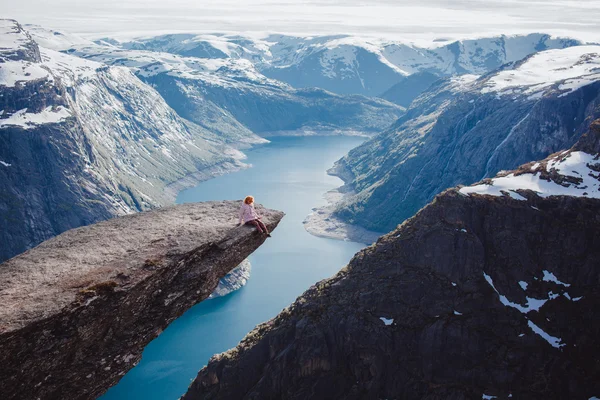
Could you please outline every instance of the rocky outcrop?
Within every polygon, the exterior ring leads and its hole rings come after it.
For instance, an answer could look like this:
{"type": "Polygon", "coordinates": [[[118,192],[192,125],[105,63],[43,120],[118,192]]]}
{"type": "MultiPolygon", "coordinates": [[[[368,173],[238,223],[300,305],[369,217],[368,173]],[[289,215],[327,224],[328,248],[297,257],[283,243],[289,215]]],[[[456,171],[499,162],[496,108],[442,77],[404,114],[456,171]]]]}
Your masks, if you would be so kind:
{"type": "MultiPolygon", "coordinates": [[[[0,364],[0,385],[3,399],[94,399],[115,383],[140,360],[142,349],[172,321],[193,305],[207,298],[217,286],[220,279],[242,262],[245,258],[263,243],[266,237],[247,226],[236,227],[239,202],[226,201],[179,205],[113,219],[93,225],[68,231],[0,265],[0,364]]],[[[261,208],[264,222],[273,230],[284,215],[280,212],[261,208]]]]}
{"type": "Polygon", "coordinates": [[[596,71],[600,57],[600,46],[580,46],[543,52],[484,76],[462,76],[435,83],[412,103],[406,114],[397,121],[390,129],[359,146],[338,162],[335,170],[346,182],[348,189],[357,193],[339,205],[335,215],[343,220],[375,231],[388,232],[415,213],[446,188],[461,184],[470,184],[495,175],[498,171],[513,169],[526,162],[543,158],[559,150],[571,147],[588,128],[591,122],[600,116],[600,74],[596,71]]]}
{"type": "Polygon", "coordinates": [[[380,238],[376,244],[359,252],[336,276],[314,285],[276,318],[257,327],[235,348],[212,358],[192,384],[183,399],[479,399],[484,398],[587,399],[600,394],[600,344],[597,339],[600,334],[600,190],[600,129],[595,129],[571,151],[555,154],[543,162],[526,165],[511,174],[471,187],[449,189],[397,229],[380,238]],[[502,184],[505,189],[492,194],[482,194],[485,188],[502,184]],[[572,195],[555,195],[569,189],[572,195]],[[535,189],[527,187],[537,181],[535,189]],[[590,172],[577,178],[585,170],[590,172]]]}

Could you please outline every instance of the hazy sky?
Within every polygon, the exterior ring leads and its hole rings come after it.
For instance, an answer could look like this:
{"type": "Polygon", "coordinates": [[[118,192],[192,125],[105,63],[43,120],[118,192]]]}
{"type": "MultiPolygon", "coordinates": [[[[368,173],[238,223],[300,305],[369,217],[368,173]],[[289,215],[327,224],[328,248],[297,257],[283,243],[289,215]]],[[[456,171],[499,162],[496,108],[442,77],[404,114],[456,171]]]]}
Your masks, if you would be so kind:
{"type": "Polygon", "coordinates": [[[600,0],[424,0],[320,0],[302,1],[280,0],[87,0],[0,0],[0,15],[16,19],[23,23],[32,23],[94,37],[126,33],[130,35],[164,32],[197,31],[226,32],[280,32],[306,35],[332,33],[344,33],[412,40],[445,37],[460,38],[502,33],[545,32],[576,37],[592,41],[600,41],[600,0]]]}

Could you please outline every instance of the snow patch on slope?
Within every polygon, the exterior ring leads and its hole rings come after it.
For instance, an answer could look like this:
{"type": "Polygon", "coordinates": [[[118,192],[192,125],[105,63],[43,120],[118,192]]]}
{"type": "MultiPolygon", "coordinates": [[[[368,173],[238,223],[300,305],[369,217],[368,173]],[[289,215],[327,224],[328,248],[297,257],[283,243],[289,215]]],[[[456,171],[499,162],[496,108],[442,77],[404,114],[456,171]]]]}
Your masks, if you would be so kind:
{"type": "Polygon", "coordinates": [[[525,314],[531,311],[538,311],[549,299],[538,299],[527,297],[526,296],[527,302],[526,306],[511,302],[505,295],[500,294],[494,285],[492,278],[484,272],[483,274],[485,279],[488,283],[494,290],[498,294],[500,302],[504,305],[508,307],[514,308],[521,312],[525,314]]]}
{"type": "Polygon", "coordinates": [[[544,331],[538,326],[532,322],[533,321],[528,320],[528,325],[532,330],[535,333],[541,337],[551,345],[552,347],[559,348],[565,345],[560,338],[554,337],[550,335],[544,331]]]}
{"type": "Polygon", "coordinates": [[[63,106],[53,107],[50,106],[37,113],[27,112],[27,108],[19,110],[6,119],[0,119],[0,127],[17,126],[27,129],[33,128],[39,125],[51,123],[58,123],[63,121],[67,118],[72,116],[71,112],[63,106]]]}
{"type": "Polygon", "coordinates": [[[507,69],[499,72],[488,79],[480,93],[496,92],[500,95],[508,95],[517,93],[532,96],[542,96],[551,86],[558,85],[558,90],[565,91],[562,95],[566,94],[600,79],[600,46],[577,46],[564,49],[544,51],[533,55],[522,63],[518,63],[511,69],[507,69]]]}
{"type": "MultiPolygon", "coordinates": [[[[548,172],[554,170],[560,175],[572,178],[580,183],[565,181],[560,183],[547,179],[542,179],[540,172],[519,174],[511,173],[505,176],[493,178],[490,182],[461,188],[459,192],[466,195],[477,194],[483,195],[502,196],[518,190],[531,190],[541,197],[558,196],[570,196],[600,198],[600,173],[589,166],[599,164],[598,155],[592,155],[579,151],[572,151],[565,156],[560,154],[549,160],[546,167],[548,172]]],[[[525,200],[527,199],[514,197],[518,200],[525,200]]]]}
{"type": "Polygon", "coordinates": [[[41,65],[40,64],[28,61],[8,61],[0,64],[0,86],[15,87],[19,83],[43,79],[53,80],[48,70],[41,65]]]}

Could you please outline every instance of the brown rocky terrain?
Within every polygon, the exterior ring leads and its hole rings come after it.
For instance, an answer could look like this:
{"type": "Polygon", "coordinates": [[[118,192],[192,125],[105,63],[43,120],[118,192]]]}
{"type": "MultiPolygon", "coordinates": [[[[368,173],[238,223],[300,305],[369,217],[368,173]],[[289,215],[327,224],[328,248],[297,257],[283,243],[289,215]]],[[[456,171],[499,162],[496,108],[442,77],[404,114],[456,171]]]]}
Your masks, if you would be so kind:
{"type": "MultiPolygon", "coordinates": [[[[94,399],[114,384],[139,361],[143,348],[171,322],[192,306],[208,297],[221,279],[264,242],[265,237],[248,226],[236,227],[239,202],[225,201],[180,205],[113,219],[85,227],[70,230],[0,265],[0,385],[3,399],[94,399]]],[[[283,217],[283,213],[258,207],[267,226],[273,230],[283,217]]]]}
{"type": "MultiPolygon", "coordinates": [[[[528,169],[531,178],[554,190],[571,190],[579,195],[558,195],[526,189],[489,195],[455,188],[444,191],[414,216],[358,254],[337,275],[313,286],[277,317],[255,328],[237,347],[212,358],[191,385],[183,399],[475,399],[487,398],[548,399],[588,399],[600,395],[600,224],[599,173],[600,122],[566,155],[554,154],[540,164],[550,166],[550,173],[543,176],[528,169]],[[576,183],[560,178],[560,163],[568,164],[582,155],[574,152],[585,152],[592,161],[585,161],[589,174],[576,183]]],[[[481,190],[497,182],[488,181],[475,186],[481,190]]],[[[516,180],[524,179],[522,168],[516,180]]]]}

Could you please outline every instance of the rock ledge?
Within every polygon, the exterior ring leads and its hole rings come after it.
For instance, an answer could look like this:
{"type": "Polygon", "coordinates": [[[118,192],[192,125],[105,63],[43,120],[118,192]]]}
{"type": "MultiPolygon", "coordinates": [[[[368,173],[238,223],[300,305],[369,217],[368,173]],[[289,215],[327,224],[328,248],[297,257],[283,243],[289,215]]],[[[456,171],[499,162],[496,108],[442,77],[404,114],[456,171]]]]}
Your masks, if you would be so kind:
{"type": "MultiPolygon", "coordinates": [[[[68,231],[0,265],[0,300],[4,306],[0,309],[0,384],[5,399],[22,398],[61,398],[80,399],[95,398],[119,380],[140,358],[144,346],[158,335],[169,323],[195,304],[207,298],[216,287],[219,280],[262,244],[266,238],[247,226],[236,227],[239,202],[224,201],[180,205],[127,216],[68,231]]],[[[275,229],[284,213],[257,207],[269,229],[275,229]]]]}

